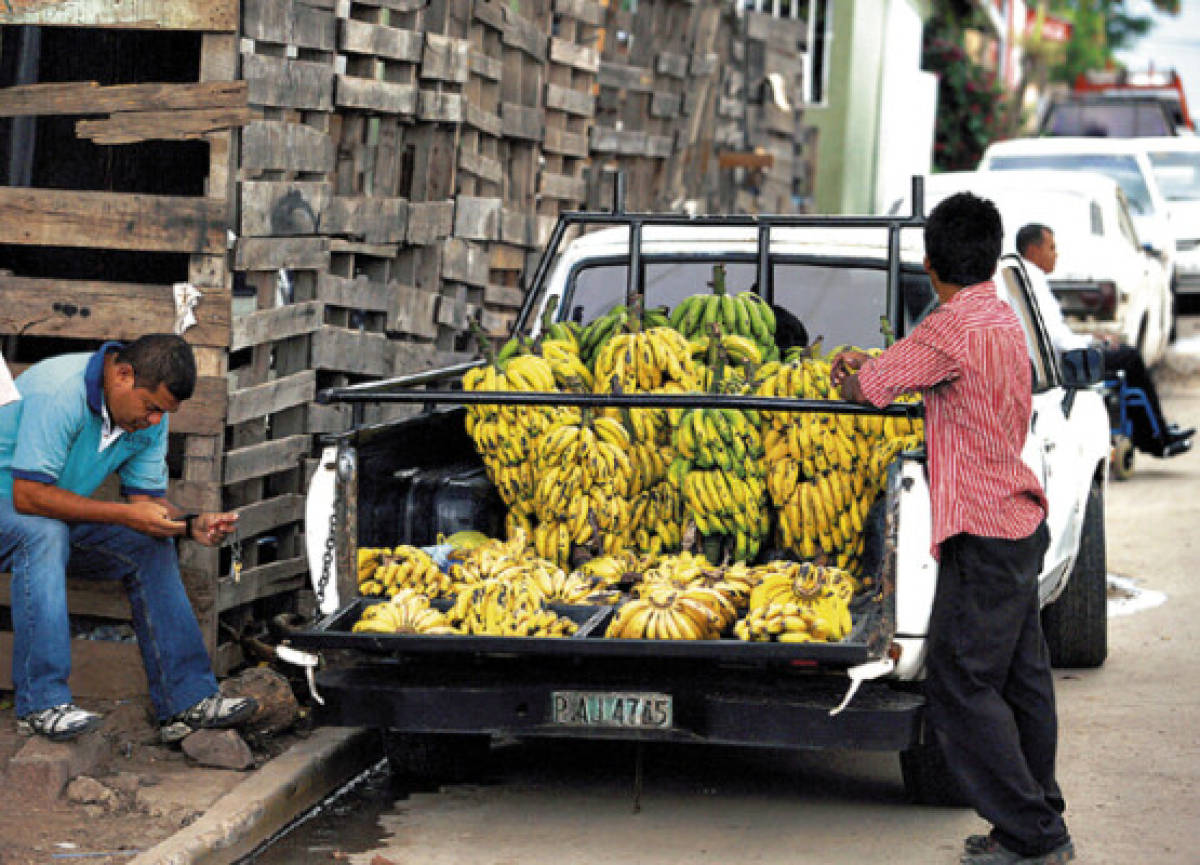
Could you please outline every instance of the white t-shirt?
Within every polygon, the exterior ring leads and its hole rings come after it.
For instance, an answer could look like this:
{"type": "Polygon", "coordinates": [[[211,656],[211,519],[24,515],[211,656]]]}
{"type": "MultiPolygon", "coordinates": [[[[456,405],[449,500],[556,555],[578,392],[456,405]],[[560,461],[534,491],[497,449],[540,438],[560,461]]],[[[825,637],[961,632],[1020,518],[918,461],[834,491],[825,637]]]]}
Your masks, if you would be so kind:
{"type": "Polygon", "coordinates": [[[1072,332],[1064,318],[1058,301],[1050,289],[1046,273],[1036,264],[1022,257],[1031,282],[1033,294],[1052,344],[1060,352],[1090,347],[1093,337],[1072,332]]]}
{"type": "Polygon", "coordinates": [[[4,357],[0,357],[0,405],[4,405],[20,399],[20,395],[15,385],[10,372],[3,358],[4,357]]]}

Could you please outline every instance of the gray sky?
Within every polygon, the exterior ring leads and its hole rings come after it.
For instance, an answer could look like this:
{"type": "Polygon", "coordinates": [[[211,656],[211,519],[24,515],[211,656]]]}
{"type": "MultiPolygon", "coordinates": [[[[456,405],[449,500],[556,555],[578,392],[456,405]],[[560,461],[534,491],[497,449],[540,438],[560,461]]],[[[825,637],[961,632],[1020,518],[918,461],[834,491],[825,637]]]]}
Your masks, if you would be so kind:
{"type": "Polygon", "coordinates": [[[1127,4],[1131,12],[1153,18],[1157,22],[1153,29],[1129,51],[1122,52],[1117,56],[1132,72],[1146,69],[1152,64],[1157,69],[1175,68],[1182,80],[1190,114],[1195,122],[1200,116],[1200,0],[1181,0],[1181,12],[1176,16],[1156,13],[1148,0],[1130,0],[1127,4]]]}

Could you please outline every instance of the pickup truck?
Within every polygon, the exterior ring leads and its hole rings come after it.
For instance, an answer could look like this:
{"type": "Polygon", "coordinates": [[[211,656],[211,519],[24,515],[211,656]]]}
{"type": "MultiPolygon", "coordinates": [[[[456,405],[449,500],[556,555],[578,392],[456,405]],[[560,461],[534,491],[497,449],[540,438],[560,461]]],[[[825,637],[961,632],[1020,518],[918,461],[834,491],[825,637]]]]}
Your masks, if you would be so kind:
{"type": "MultiPolygon", "coordinates": [[[[722,394],[616,394],[473,392],[461,388],[462,376],[480,362],[327,391],[319,399],[359,405],[388,402],[422,406],[424,411],[396,422],[359,426],[329,439],[308,496],[307,542],[322,617],[290,638],[291,645],[321,659],[314,680],[328,723],[379,727],[394,769],[411,774],[449,772],[483,753],[493,737],[584,737],[803,748],[857,748],[897,752],[905,788],[917,802],[950,803],[959,796],[924,725],[921,686],[925,640],[938,570],[930,552],[930,512],[924,452],[915,448],[897,456],[864,528],[874,591],[854,609],[853,629],[837,642],[746,642],[736,639],[613,639],[604,635],[616,605],[569,610],[580,626],[569,638],[355,633],[351,628],[371,600],[358,597],[355,568],[358,547],[437,544],[441,536],[468,529],[503,538],[505,509],[465,428],[466,406],[489,402],[691,406],[720,405],[767,411],[866,413],[912,417],[921,407],[908,403],[876,409],[847,402],[722,394]],[[599,718],[586,710],[604,701],[623,703],[629,711],[599,718]]],[[[550,302],[558,320],[588,323],[619,303],[672,307],[704,287],[716,264],[723,265],[730,291],[755,288],[764,300],[797,316],[814,339],[875,349],[885,345],[881,317],[902,337],[937,301],[922,267],[920,181],[914,183],[914,217],[689,216],[670,214],[568,213],[560,216],[515,325],[516,333],[531,332],[550,302]]],[[[1099,666],[1107,655],[1104,496],[1109,450],[1107,413],[1095,386],[1100,374],[1098,353],[1081,350],[1060,358],[1051,348],[1019,258],[1001,260],[995,283],[1026,327],[1035,403],[1024,455],[1048,491],[1051,544],[1040,579],[1044,627],[1054,662],[1061,666],[1099,666]]]]}

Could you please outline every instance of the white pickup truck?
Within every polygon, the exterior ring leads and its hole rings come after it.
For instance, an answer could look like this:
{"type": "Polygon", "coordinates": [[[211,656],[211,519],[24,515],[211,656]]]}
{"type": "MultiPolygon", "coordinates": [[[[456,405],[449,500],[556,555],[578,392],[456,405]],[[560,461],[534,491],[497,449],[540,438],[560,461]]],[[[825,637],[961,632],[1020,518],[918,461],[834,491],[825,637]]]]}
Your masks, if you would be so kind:
{"type": "MultiPolygon", "coordinates": [[[[613,609],[600,608],[572,638],[382,635],[350,632],[366,601],[356,595],[354,561],[357,547],[435,543],[438,536],[469,528],[502,536],[504,510],[464,429],[464,403],[488,397],[456,388],[468,365],[322,393],[324,401],[424,404],[424,413],[395,423],[354,429],[330,440],[310,492],[307,538],[324,617],[291,642],[325,657],[316,679],[331,724],[374,725],[386,731],[390,759],[409,771],[432,770],[442,757],[461,759],[496,736],[616,737],[806,748],[849,747],[899,752],[904,783],[916,802],[950,802],[957,797],[934,745],[925,737],[920,683],[937,567],[930,554],[930,513],[924,453],[909,451],[895,461],[865,530],[876,552],[877,592],[855,612],[854,629],[834,643],[748,643],[733,639],[686,641],[607,639],[602,625],[613,609]],[[621,727],[566,723],[552,704],[563,693],[654,696],[656,711],[621,727]]],[[[518,332],[554,297],[559,320],[590,321],[617,304],[641,297],[647,306],[674,305],[703,288],[715,263],[723,263],[730,292],[754,287],[767,301],[794,314],[825,345],[883,346],[880,319],[885,315],[901,336],[932,308],[936,296],[921,269],[919,217],[689,217],[619,213],[562,215],[534,279],[518,332]],[[557,248],[572,229],[598,229],[557,248]]],[[[1095,384],[1100,374],[1098,353],[1076,352],[1062,359],[1051,349],[1019,259],[1004,257],[995,284],[1025,326],[1034,385],[1033,410],[1025,456],[1048,492],[1051,543],[1041,578],[1044,627],[1056,666],[1099,666],[1106,656],[1104,493],[1109,447],[1107,414],[1095,384]]],[[[640,405],[723,400],[761,410],[874,412],[849,403],[706,394],[593,396],[610,404],[640,405]]],[[[586,401],[591,395],[524,394],[586,401]]],[[[879,411],[911,414],[912,404],[879,411]]]]}

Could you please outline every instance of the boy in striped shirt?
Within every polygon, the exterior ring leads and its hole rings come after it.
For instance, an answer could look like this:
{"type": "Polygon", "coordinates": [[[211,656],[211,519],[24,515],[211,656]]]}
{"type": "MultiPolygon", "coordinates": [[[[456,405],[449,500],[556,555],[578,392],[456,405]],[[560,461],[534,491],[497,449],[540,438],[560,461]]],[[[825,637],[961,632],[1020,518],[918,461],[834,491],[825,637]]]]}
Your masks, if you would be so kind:
{"type": "Polygon", "coordinates": [[[946,199],[930,213],[924,231],[926,254],[924,265],[941,303],[914,330],[874,360],[854,350],[836,356],[832,374],[845,399],[883,407],[903,392],[920,392],[924,398],[934,556],[939,560],[938,585],[930,621],[925,685],[929,721],[950,768],[972,805],[994,827],[989,835],[968,837],[961,862],[971,865],[1054,864],[1072,861],[1075,852],[1062,816],[1065,805],[1053,772],[1058,728],[1048,652],[1039,623],[1038,577],[1049,540],[1044,491],[1021,456],[1032,410],[1030,365],[1021,324],[991,282],[1000,255],[1003,233],[1000,215],[992,203],[966,192],[946,199]]]}

